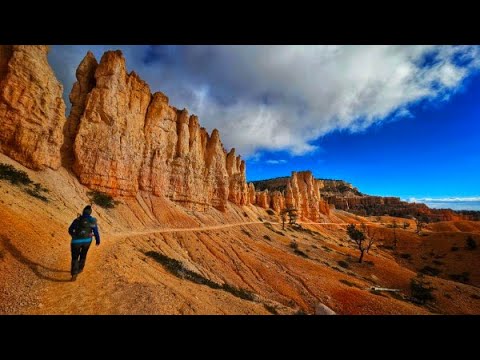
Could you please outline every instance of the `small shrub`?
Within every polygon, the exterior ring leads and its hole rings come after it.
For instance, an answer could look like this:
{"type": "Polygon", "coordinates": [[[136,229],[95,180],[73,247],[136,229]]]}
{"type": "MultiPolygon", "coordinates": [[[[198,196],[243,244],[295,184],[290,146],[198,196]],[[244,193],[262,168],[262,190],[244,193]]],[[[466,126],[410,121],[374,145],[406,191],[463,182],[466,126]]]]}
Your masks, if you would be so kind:
{"type": "Polygon", "coordinates": [[[319,248],[315,245],[311,245],[312,248],[317,249],[319,248]]]}
{"type": "Polygon", "coordinates": [[[411,259],[411,254],[407,253],[402,253],[401,255],[400,253],[400,257],[404,259],[411,259]]]}
{"type": "Polygon", "coordinates": [[[469,279],[470,273],[468,272],[464,272],[460,274],[450,274],[449,276],[452,280],[457,281],[463,283],[468,283],[470,279],[470,277],[469,279]]]}
{"type": "Polygon", "coordinates": [[[262,222],[264,221],[263,218],[259,217],[258,216],[258,220],[262,222]]]}
{"type": "Polygon", "coordinates": [[[284,235],[286,234],[280,231],[276,231],[276,233],[282,236],[286,236],[284,235]]]}
{"type": "Polygon", "coordinates": [[[308,255],[302,251],[297,249],[296,250],[295,248],[294,253],[302,257],[307,258],[308,258],[308,255]]]}
{"type": "Polygon", "coordinates": [[[242,232],[249,237],[253,237],[252,236],[249,232],[244,229],[241,229],[242,232]]]}
{"type": "Polygon", "coordinates": [[[273,215],[271,216],[275,215],[275,212],[271,209],[267,209],[266,211],[268,215],[273,215]]]}
{"type": "Polygon", "coordinates": [[[434,300],[435,298],[431,292],[435,289],[427,287],[426,287],[424,283],[420,280],[418,279],[412,279],[410,285],[411,289],[412,297],[416,299],[421,303],[423,304],[427,302],[428,301],[434,300]]]}
{"type": "Polygon", "coordinates": [[[290,244],[290,247],[293,249],[298,249],[298,243],[296,241],[292,241],[290,244]]]}
{"type": "Polygon", "coordinates": [[[49,201],[48,198],[47,198],[38,192],[38,191],[28,188],[23,190],[28,194],[45,202],[47,202],[49,201]]]}
{"type": "Polygon", "coordinates": [[[21,170],[18,170],[11,165],[2,163],[0,165],[0,178],[9,182],[14,185],[29,185],[34,182],[30,179],[27,173],[21,170]]]}
{"type": "Polygon", "coordinates": [[[243,216],[245,217],[249,217],[248,216],[246,212],[243,212],[243,216]]]}
{"type": "Polygon", "coordinates": [[[110,209],[115,207],[116,203],[110,195],[103,193],[99,191],[89,191],[87,194],[92,202],[101,207],[106,209],[110,209]]]}
{"type": "Polygon", "coordinates": [[[263,238],[266,240],[271,241],[271,239],[268,235],[264,235],[263,238]]]}
{"type": "Polygon", "coordinates": [[[459,250],[459,247],[455,246],[452,246],[451,249],[452,252],[455,252],[459,250]]]}
{"type": "Polygon", "coordinates": [[[339,266],[340,266],[347,269],[349,268],[349,264],[345,261],[343,260],[341,260],[337,262],[339,266]]]}
{"type": "Polygon", "coordinates": [[[266,304],[264,304],[265,309],[270,312],[270,313],[274,315],[278,315],[279,314],[276,308],[276,307],[266,304]]]}
{"type": "Polygon", "coordinates": [[[466,239],[466,248],[469,250],[475,250],[477,248],[477,244],[475,240],[470,236],[466,239]]]}
{"type": "Polygon", "coordinates": [[[424,267],[419,271],[423,274],[432,276],[436,276],[441,273],[441,270],[437,269],[438,268],[431,267],[427,265],[427,266],[424,267]]]}
{"type": "Polygon", "coordinates": [[[374,262],[373,261],[365,260],[363,262],[368,265],[370,266],[374,266],[374,262]]]}

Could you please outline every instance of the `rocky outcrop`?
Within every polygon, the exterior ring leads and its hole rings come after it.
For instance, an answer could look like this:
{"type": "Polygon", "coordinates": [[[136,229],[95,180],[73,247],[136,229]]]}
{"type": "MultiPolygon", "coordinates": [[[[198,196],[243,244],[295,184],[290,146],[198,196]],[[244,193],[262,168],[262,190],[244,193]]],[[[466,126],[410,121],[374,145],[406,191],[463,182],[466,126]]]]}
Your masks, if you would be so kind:
{"type": "Polygon", "coordinates": [[[249,203],[248,187],[246,183],[246,178],[245,169],[246,171],[245,161],[241,160],[241,156],[235,156],[235,148],[232,148],[230,152],[227,154],[226,163],[227,172],[229,177],[229,195],[228,199],[232,202],[239,205],[245,205],[249,203]]]}
{"type": "Polygon", "coordinates": [[[301,172],[292,172],[291,177],[282,177],[269,180],[256,181],[250,184],[250,192],[258,186],[263,191],[257,191],[255,202],[250,201],[258,206],[265,208],[272,208],[274,211],[279,212],[286,207],[292,207],[297,209],[300,218],[316,221],[321,220],[321,214],[330,214],[330,206],[320,195],[320,185],[319,181],[315,179],[310,171],[305,171],[301,172]]]}
{"type": "Polygon", "coordinates": [[[267,209],[270,208],[270,198],[268,190],[263,190],[265,191],[257,192],[256,195],[256,199],[255,204],[260,207],[267,209]]]}
{"type": "Polygon", "coordinates": [[[278,213],[285,208],[285,198],[281,192],[279,191],[273,191],[271,195],[270,208],[271,208],[276,212],[278,213]]]}
{"type": "Polygon", "coordinates": [[[255,204],[256,202],[256,196],[255,187],[253,183],[249,183],[248,186],[248,199],[250,204],[255,204]]]}
{"type": "Polygon", "coordinates": [[[203,210],[211,206],[225,211],[228,200],[239,205],[249,204],[251,196],[245,178],[245,162],[235,155],[234,149],[227,155],[216,129],[209,135],[205,129],[200,127],[197,116],[189,115],[187,109],[179,110],[169,104],[169,98],[160,92],[151,95],[148,85],[133,72],[128,75],[124,57],[120,51],[111,51],[104,54],[98,66],[92,55],[88,54],[80,65],[70,99],[72,103],[72,111],[69,117],[66,134],[72,139],[74,160],[73,169],[82,184],[112,195],[134,196],[139,190],[148,191],[158,196],[164,196],[189,208],[203,210]]]}
{"type": "Polygon", "coordinates": [[[80,64],[76,71],[76,77],[77,81],[74,84],[69,96],[69,99],[71,103],[71,109],[64,131],[64,143],[62,149],[62,154],[65,161],[64,165],[69,168],[72,164],[73,158],[73,150],[72,148],[78,129],[79,122],[81,117],[84,112],[88,95],[95,86],[95,72],[98,66],[98,63],[92,52],[89,51],[80,64]]]}
{"type": "Polygon", "coordinates": [[[125,61],[120,51],[111,51],[104,54],[95,72],[95,87],[88,93],[84,111],[80,119],[74,145],[74,155],[75,159],[73,169],[82,184],[115,195],[135,195],[138,190],[138,176],[143,159],[143,154],[145,141],[144,130],[147,109],[151,99],[150,88],[134,71],[127,75],[125,61]]]}
{"type": "Polygon", "coordinates": [[[36,170],[47,168],[57,169],[61,164],[60,148],[63,142],[62,132],[65,122],[65,105],[62,98],[63,88],[56,78],[53,71],[47,62],[48,47],[39,45],[0,45],[0,151],[29,168],[36,170]]]}
{"type": "Polygon", "coordinates": [[[320,211],[321,208],[320,203],[322,201],[320,197],[319,187],[312,174],[310,171],[304,171],[302,172],[292,172],[292,173],[287,190],[286,205],[296,208],[300,217],[306,218],[315,221],[319,221],[321,212],[320,211]]]}

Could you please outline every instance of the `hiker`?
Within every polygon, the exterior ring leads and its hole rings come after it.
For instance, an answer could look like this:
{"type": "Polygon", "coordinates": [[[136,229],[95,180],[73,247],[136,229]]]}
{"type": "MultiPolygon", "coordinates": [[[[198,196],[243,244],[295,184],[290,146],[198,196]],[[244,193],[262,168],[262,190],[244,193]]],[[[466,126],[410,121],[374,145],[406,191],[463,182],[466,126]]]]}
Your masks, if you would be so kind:
{"type": "Polygon", "coordinates": [[[71,246],[71,252],[72,258],[71,269],[72,281],[76,280],[78,274],[82,272],[85,265],[87,253],[89,249],[92,239],[93,234],[96,240],[96,246],[100,246],[100,238],[98,230],[97,221],[94,217],[91,216],[92,212],[92,207],[89,205],[83,209],[83,213],[73,221],[69,228],[69,233],[72,237],[71,246]]]}

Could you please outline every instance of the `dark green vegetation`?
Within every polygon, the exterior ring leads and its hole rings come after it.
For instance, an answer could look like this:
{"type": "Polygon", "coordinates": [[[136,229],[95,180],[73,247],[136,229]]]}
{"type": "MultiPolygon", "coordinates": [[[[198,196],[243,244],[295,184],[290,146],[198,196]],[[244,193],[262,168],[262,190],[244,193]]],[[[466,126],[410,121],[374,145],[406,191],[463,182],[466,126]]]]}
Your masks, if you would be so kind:
{"type": "Polygon", "coordinates": [[[159,263],[168,271],[172,274],[182,279],[185,279],[200,285],[205,285],[213,289],[218,289],[226,291],[239,298],[246,300],[253,301],[254,297],[253,293],[245,289],[237,288],[235,286],[225,283],[221,285],[208,279],[197,273],[187,269],[180,261],[171,258],[155,251],[149,251],[144,253],[159,263]]]}
{"type": "Polygon", "coordinates": [[[18,170],[11,165],[2,163],[0,165],[0,180],[4,180],[10,182],[11,184],[22,188],[24,192],[28,194],[33,197],[37,198],[45,202],[49,201],[47,197],[42,193],[47,193],[50,191],[38,183],[34,183],[29,177],[27,173],[21,170],[18,170]]]}
{"type": "Polygon", "coordinates": [[[342,267],[347,269],[348,267],[349,269],[349,264],[345,261],[344,260],[340,260],[339,262],[338,260],[338,265],[342,267]]]}
{"type": "Polygon", "coordinates": [[[431,267],[427,265],[428,266],[425,266],[419,271],[423,274],[432,276],[436,276],[440,274],[441,272],[441,270],[433,267],[431,267]]]}
{"type": "Polygon", "coordinates": [[[475,250],[477,248],[477,244],[475,240],[471,237],[473,236],[469,236],[466,240],[466,248],[469,250],[475,250]]]}
{"type": "Polygon", "coordinates": [[[99,206],[103,208],[108,209],[114,208],[117,203],[113,199],[110,195],[97,191],[89,191],[87,194],[92,202],[99,206]]]}
{"type": "Polygon", "coordinates": [[[417,300],[421,303],[424,304],[428,301],[434,300],[435,298],[432,293],[434,289],[430,287],[427,287],[424,282],[420,279],[415,279],[415,278],[411,280],[411,285],[410,283],[412,297],[417,300]]]}
{"type": "Polygon", "coordinates": [[[272,216],[276,214],[275,213],[272,209],[268,209],[266,210],[267,214],[272,215],[272,216]]]}

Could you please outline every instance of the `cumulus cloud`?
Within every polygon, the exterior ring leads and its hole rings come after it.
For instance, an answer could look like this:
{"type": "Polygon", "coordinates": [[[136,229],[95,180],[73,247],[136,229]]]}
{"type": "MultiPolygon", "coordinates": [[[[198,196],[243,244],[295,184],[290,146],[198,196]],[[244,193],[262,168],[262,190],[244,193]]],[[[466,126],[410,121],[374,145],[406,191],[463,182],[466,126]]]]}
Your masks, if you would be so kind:
{"type": "Polygon", "coordinates": [[[420,101],[445,101],[461,87],[464,80],[480,67],[479,47],[473,46],[54,46],[49,56],[52,66],[65,85],[66,99],[73,83],[75,68],[88,50],[92,50],[98,59],[106,49],[120,49],[124,52],[129,70],[134,70],[150,84],[152,90],[165,92],[174,106],[181,108],[185,107],[200,117],[201,124],[210,130],[218,128],[226,147],[234,147],[244,156],[253,156],[264,150],[286,150],[295,156],[318,150],[311,142],[329,132],[336,130],[360,131],[389,117],[412,117],[410,106],[420,101]]]}
{"type": "Polygon", "coordinates": [[[287,162],[287,161],[283,159],[278,159],[280,160],[267,160],[266,163],[271,164],[275,164],[273,165],[279,164],[283,164],[287,162]]]}

